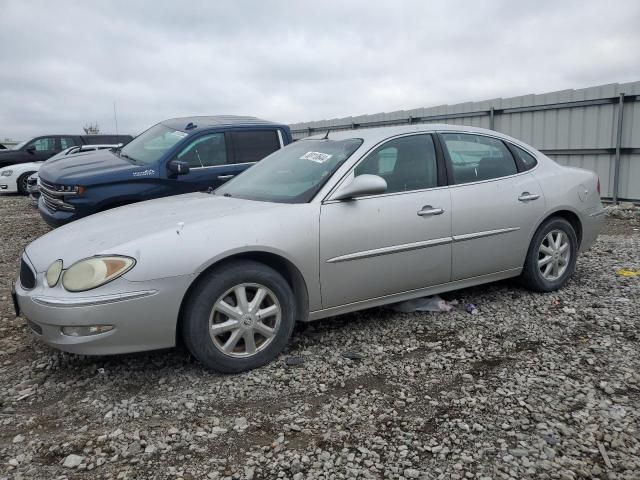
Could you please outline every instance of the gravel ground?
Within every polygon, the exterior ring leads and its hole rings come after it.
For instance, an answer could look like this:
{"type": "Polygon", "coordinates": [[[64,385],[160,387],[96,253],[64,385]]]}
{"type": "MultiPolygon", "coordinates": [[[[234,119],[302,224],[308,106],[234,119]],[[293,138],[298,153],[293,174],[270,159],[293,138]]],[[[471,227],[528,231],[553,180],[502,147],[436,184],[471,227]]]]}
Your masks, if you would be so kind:
{"type": "Polygon", "coordinates": [[[579,258],[577,273],[565,289],[550,295],[527,292],[510,281],[454,292],[443,297],[477,304],[480,313],[472,316],[459,308],[449,313],[403,314],[375,308],[297,328],[288,350],[272,365],[245,374],[225,376],[208,373],[182,349],[116,357],[83,357],[56,352],[33,340],[22,319],[13,316],[9,290],[24,245],[48,229],[23,197],[5,196],[0,198],[0,479],[39,478],[223,478],[286,479],[321,478],[564,478],[640,479],[640,327],[638,312],[640,277],[618,276],[618,269],[640,270],[640,214],[611,212],[606,232],[591,250],[579,258]]]}

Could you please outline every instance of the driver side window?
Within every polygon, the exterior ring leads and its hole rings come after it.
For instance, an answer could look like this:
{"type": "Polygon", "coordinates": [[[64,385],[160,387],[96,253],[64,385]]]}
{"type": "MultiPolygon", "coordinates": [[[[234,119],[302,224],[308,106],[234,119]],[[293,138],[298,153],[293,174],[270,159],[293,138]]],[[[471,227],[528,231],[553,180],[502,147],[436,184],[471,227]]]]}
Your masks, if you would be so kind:
{"type": "Polygon", "coordinates": [[[227,156],[225,138],[224,133],[216,133],[203,136],[196,139],[181,151],[177,156],[177,160],[189,162],[190,168],[197,168],[222,165],[227,164],[227,156]]]}
{"type": "Polygon", "coordinates": [[[354,175],[370,174],[377,175],[385,179],[387,183],[386,193],[392,193],[437,187],[437,168],[435,147],[431,135],[422,134],[403,137],[387,142],[375,150],[355,168],[354,175]]]}
{"type": "Polygon", "coordinates": [[[55,138],[51,137],[41,138],[29,143],[26,148],[27,149],[33,148],[37,151],[55,151],[55,138]]]}

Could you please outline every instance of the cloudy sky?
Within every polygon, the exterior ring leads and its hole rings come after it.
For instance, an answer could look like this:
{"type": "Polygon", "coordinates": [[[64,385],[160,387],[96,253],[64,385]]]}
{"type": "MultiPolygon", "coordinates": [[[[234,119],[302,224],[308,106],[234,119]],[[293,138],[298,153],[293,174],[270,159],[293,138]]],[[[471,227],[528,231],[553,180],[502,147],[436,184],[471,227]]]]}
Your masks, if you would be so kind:
{"type": "Polygon", "coordinates": [[[242,1],[57,1],[0,0],[0,138],[22,139],[45,133],[81,133],[83,124],[97,121],[103,133],[115,132],[113,105],[115,101],[120,133],[136,133],[165,118],[198,114],[247,114],[288,123],[558,90],[610,83],[640,80],[640,1],[614,1],[438,1],[242,1]]]}

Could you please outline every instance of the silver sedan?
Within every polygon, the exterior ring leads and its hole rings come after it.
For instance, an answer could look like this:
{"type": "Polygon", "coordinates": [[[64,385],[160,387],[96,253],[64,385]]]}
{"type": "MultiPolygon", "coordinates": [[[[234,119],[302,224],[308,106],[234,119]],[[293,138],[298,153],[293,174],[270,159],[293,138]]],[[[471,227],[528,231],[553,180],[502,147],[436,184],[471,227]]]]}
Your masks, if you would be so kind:
{"type": "Polygon", "coordinates": [[[535,149],[519,141],[492,131],[445,125],[417,125],[330,133],[298,141],[276,152],[213,193],[194,193],[136,204],[98,214],[50,232],[26,247],[15,292],[17,310],[22,311],[34,333],[54,348],[82,354],[111,354],[171,347],[180,339],[207,368],[223,372],[237,372],[261,366],[275,358],[287,343],[295,322],[312,320],[517,276],[525,287],[544,292],[561,288],[574,272],[578,253],[593,244],[603,220],[598,178],[590,171],[560,166],[535,149]]]}

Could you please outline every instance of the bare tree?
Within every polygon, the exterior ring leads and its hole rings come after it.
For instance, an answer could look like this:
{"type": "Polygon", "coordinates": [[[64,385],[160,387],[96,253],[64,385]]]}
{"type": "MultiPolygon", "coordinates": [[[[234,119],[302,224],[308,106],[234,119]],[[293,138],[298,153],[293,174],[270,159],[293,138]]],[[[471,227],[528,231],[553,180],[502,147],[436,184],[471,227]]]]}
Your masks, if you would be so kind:
{"type": "Polygon", "coordinates": [[[88,135],[94,135],[99,134],[100,130],[97,121],[92,124],[90,123],[85,125],[83,128],[84,132],[88,135]]]}

